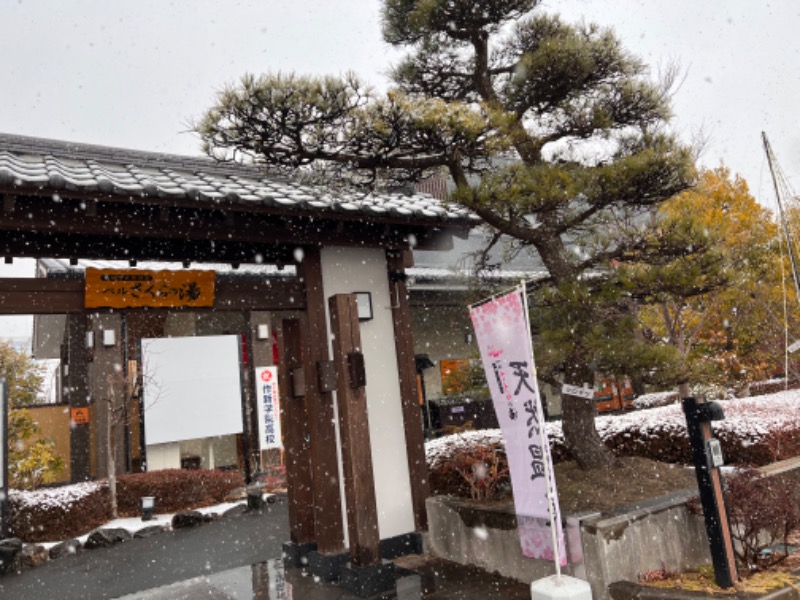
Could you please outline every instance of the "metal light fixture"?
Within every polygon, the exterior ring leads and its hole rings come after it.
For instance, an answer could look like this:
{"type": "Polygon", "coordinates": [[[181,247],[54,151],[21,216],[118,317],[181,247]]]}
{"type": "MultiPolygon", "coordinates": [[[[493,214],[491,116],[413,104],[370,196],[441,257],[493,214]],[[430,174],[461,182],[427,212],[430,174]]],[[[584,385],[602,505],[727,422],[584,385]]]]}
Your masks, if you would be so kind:
{"type": "Polygon", "coordinates": [[[148,521],[154,519],[155,497],[151,496],[144,496],[140,498],[141,521],[148,521]]]}
{"type": "Polygon", "coordinates": [[[371,297],[371,292],[354,292],[356,299],[358,311],[358,317],[359,321],[367,321],[373,319],[373,311],[371,297]]]}

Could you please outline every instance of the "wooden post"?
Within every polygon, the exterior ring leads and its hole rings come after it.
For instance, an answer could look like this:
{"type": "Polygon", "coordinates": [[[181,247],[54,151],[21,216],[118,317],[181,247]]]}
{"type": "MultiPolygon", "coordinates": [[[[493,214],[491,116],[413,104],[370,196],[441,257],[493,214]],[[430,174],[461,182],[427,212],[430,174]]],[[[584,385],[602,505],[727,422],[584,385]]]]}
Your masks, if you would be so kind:
{"type": "Polygon", "coordinates": [[[299,266],[300,276],[303,280],[306,297],[306,316],[303,349],[303,366],[305,374],[306,400],[309,419],[310,448],[313,483],[315,515],[315,531],[318,553],[325,555],[338,554],[344,550],[344,542],[332,391],[322,391],[319,374],[329,358],[327,329],[320,252],[318,248],[306,248],[304,260],[299,266]]]}
{"type": "MultiPolygon", "coordinates": [[[[85,313],[67,315],[67,364],[68,372],[67,376],[68,400],[72,416],[75,409],[89,410],[89,388],[88,365],[89,353],[86,346],[87,342],[88,320],[85,313]]],[[[91,468],[90,427],[89,423],[76,423],[72,422],[70,430],[70,465],[71,481],[75,483],[89,480],[91,476],[91,468]]]]}
{"type": "Polygon", "coordinates": [[[380,564],[378,522],[365,387],[366,383],[356,300],[354,294],[339,294],[329,298],[329,306],[337,380],[337,400],[343,463],[346,505],[351,561],[354,566],[362,567],[380,564]]]}
{"type": "Polygon", "coordinates": [[[424,435],[417,383],[411,326],[411,320],[406,281],[405,266],[411,259],[408,252],[387,252],[387,262],[398,371],[411,491],[415,527],[417,531],[427,530],[427,517],[425,502],[429,494],[429,485],[424,443],[424,435]]]}
{"type": "Polygon", "coordinates": [[[303,354],[302,347],[301,325],[299,319],[284,319],[278,331],[280,366],[278,371],[281,406],[282,425],[284,434],[290,539],[294,544],[304,544],[314,541],[315,535],[313,482],[311,469],[310,446],[306,436],[308,425],[304,386],[301,379],[303,354]]]}
{"type": "Polygon", "coordinates": [[[695,470],[714,569],[715,582],[722,588],[732,587],[738,576],[728,517],[718,468],[710,465],[706,445],[712,437],[710,421],[721,416],[712,416],[711,406],[702,400],[698,400],[688,396],[681,401],[686,418],[689,437],[692,448],[695,470]]]}

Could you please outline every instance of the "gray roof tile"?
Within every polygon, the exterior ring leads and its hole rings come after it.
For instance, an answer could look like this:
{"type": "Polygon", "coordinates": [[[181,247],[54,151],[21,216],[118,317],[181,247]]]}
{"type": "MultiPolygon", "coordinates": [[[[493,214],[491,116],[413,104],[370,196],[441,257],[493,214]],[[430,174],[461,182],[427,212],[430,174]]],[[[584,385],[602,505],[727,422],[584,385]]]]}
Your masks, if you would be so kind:
{"type": "Polygon", "coordinates": [[[154,153],[5,134],[0,134],[0,186],[24,189],[48,187],[53,189],[127,196],[133,195],[167,199],[190,199],[199,202],[226,202],[293,209],[300,213],[359,214],[366,216],[396,217],[409,220],[456,225],[475,224],[478,219],[466,210],[442,202],[426,194],[406,196],[395,194],[380,194],[366,195],[360,192],[335,191],[301,184],[281,177],[270,175],[252,166],[215,162],[210,159],[154,153]]]}

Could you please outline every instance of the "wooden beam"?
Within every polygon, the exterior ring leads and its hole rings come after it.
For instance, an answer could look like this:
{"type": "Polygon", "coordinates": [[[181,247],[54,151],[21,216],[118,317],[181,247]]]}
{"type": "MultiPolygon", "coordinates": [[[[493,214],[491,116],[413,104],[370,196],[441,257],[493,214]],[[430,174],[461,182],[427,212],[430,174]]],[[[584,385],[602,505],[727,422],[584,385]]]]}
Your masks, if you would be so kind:
{"type": "Polygon", "coordinates": [[[363,357],[356,300],[354,294],[339,294],[329,298],[329,307],[337,381],[337,402],[340,432],[351,563],[361,567],[380,564],[378,520],[369,426],[363,357]]]}
{"type": "Polygon", "coordinates": [[[30,257],[33,249],[41,257],[77,256],[82,258],[174,260],[203,260],[253,262],[256,254],[268,256],[279,246],[290,246],[283,253],[289,257],[297,244],[381,247],[396,249],[408,248],[412,239],[419,249],[445,249],[452,246],[452,235],[466,230],[464,226],[433,226],[427,223],[406,223],[377,218],[363,219],[348,215],[320,213],[309,210],[295,210],[293,214],[266,212],[262,208],[248,206],[246,211],[199,203],[189,206],[172,206],[143,199],[107,199],[62,197],[60,204],[41,197],[16,195],[16,210],[8,212],[0,222],[0,230],[15,232],[0,244],[0,254],[30,257]],[[224,248],[239,244],[252,248],[235,256],[224,256],[224,248]],[[202,251],[201,242],[212,245],[202,251]]]}
{"type": "Polygon", "coordinates": [[[21,314],[53,314],[80,313],[84,312],[84,282],[80,279],[8,278],[0,278],[0,314],[10,315],[21,314]]]}
{"type": "Polygon", "coordinates": [[[404,430],[406,440],[407,456],[415,527],[417,531],[427,530],[427,514],[425,506],[426,499],[429,495],[429,488],[422,419],[417,386],[410,312],[404,266],[408,259],[398,252],[387,252],[387,265],[390,290],[398,373],[400,386],[404,430]]]}
{"type": "Polygon", "coordinates": [[[313,484],[311,465],[310,445],[307,436],[309,417],[306,406],[305,391],[294,386],[293,377],[303,365],[302,326],[299,319],[284,319],[278,329],[278,338],[280,362],[279,377],[282,423],[284,433],[290,538],[294,544],[304,544],[313,542],[315,538],[315,518],[313,484]]]}
{"type": "Polygon", "coordinates": [[[341,503],[332,393],[321,389],[320,382],[320,365],[327,363],[329,358],[327,329],[320,253],[318,248],[306,248],[299,274],[305,285],[306,309],[307,320],[304,335],[304,363],[307,408],[309,415],[309,427],[314,494],[315,516],[315,531],[318,553],[325,555],[340,554],[344,549],[343,523],[341,511],[341,503]]]}
{"type": "MultiPolygon", "coordinates": [[[[78,313],[84,311],[84,279],[18,278],[0,278],[0,314],[12,315],[17,314],[53,314],[78,313]]],[[[221,279],[215,283],[215,298],[213,308],[202,310],[231,311],[258,310],[302,310],[305,305],[302,283],[298,280],[271,280],[253,277],[221,279]]]]}

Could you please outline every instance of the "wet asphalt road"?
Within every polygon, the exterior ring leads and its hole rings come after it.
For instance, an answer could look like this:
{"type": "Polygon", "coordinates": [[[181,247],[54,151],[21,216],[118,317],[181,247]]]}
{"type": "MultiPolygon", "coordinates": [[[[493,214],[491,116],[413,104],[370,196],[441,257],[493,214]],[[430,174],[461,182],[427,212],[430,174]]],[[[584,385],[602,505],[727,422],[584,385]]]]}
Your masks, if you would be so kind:
{"type": "Polygon", "coordinates": [[[150,538],[133,540],[108,548],[81,552],[20,573],[0,576],[0,599],[7,600],[92,600],[109,599],[171,583],[280,557],[282,544],[289,539],[286,497],[281,497],[273,504],[266,505],[263,511],[229,516],[195,528],[162,533],[150,538]]]}

